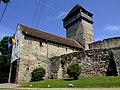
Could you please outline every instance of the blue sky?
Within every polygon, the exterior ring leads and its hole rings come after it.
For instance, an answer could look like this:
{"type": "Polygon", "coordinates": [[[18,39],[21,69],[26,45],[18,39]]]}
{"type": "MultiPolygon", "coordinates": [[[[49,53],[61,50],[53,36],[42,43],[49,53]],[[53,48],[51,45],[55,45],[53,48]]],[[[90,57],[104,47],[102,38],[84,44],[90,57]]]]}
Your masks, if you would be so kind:
{"type": "MultiPolygon", "coordinates": [[[[46,0],[46,1],[43,13],[41,18],[40,19],[38,26],[36,27],[35,28],[51,33],[64,37],[66,36],[66,32],[64,28],[63,29],[63,24],[62,20],[66,15],[76,4],[80,4],[82,6],[86,9],[94,14],[94,23],[93,25],[95,37],[96,40],[100,40],[105,38],[116,37],[120,37],[120,0],[46,0]]],[[[1,23],[0,24],[0,39],[1,39],[5,36],[9,36],[14,34],[16,30],[17,24],[20,23],[24,24],[28,26],[31,26],[32,24],[34,9],[36,0],[11,0],[11,3],[9,3],[8,7],[1,23]]],[[[5,6],[2,2],[0,5],[0,16],[5,6]]],[[[42,5],[41,3],[40,5],[42,5]]]]}

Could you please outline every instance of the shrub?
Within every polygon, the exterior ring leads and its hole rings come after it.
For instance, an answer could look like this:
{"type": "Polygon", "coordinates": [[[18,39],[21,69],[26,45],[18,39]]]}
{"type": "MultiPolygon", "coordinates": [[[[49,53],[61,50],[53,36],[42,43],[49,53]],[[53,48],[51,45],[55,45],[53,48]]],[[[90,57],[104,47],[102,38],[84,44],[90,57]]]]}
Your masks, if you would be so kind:
{"type": "Polygon", "coordinates": [[[31,81],[38,81],[42,79],[45,75],[45,69],[41,67],[34,69],[32,73],[32,77],[31,81]]]}
{"type": "Polygon", "coordinates": [[[73,63],[69,65],[67,69],[67,74],[71,77],[75,79],[79,79],[78,78],[81,72],[81,68],[78,63],[73,63]]]}

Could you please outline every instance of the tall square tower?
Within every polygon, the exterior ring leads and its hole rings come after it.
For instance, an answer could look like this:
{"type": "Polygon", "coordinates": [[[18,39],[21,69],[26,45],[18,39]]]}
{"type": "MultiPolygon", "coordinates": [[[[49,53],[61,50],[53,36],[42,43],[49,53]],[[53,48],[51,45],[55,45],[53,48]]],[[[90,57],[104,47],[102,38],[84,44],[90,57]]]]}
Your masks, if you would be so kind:
{"type": "Polygon", "coordinates": [[[88,43],[89,44],[95,41],[94,38],[94,34],[92,25],[93,23],[93,14],[88,11],[82,7],[78,4],[77,5],[73,7],[73,8],[67,15],[63,20],[63,25],[66,30],[66,37],[69,38],[73,39],[79,42],[85,49],[85,50],[89,49],[88,43]]]}

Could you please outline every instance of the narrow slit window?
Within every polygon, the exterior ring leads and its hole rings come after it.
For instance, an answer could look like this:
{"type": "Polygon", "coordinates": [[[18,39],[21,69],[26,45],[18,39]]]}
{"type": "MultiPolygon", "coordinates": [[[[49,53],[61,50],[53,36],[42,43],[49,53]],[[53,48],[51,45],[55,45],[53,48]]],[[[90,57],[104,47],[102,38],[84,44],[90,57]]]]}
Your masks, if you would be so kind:
{"type": "Polygon", "coordinates": [[[41,48],[42,46],[43,48],[42,42],[41,40],[39,44],[41,48]]]}
{"type": "Polygon", "coordinates": [[[66,50],[67,52],[67,47],[66,50]]]}

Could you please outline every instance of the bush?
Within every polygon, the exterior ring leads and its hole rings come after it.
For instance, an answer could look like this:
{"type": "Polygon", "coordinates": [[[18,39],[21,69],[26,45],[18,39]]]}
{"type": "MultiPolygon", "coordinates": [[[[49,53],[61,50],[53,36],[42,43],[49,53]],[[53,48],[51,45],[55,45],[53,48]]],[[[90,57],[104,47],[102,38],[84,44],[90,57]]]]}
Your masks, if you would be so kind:
{"type": "Polygon", "coordinates": [[[38,81],[42,80],[42,79],[45,75],[45,69],[41,67],[38,67],[40,68],[35,68],[37,69],[33,70],[32,74],[32,78],[31,81],[38,81]]]}
{"type": "Polygon", "coordinates": [[[73,63],[69,65],[67,69],[67,74],[71,77],[75,79],[79,79],[78,78],[81,72],[81,68],[78,63],[73,63]]]}

